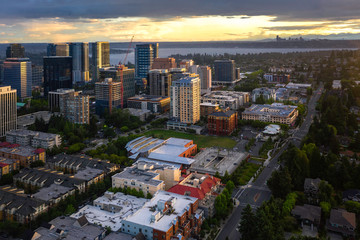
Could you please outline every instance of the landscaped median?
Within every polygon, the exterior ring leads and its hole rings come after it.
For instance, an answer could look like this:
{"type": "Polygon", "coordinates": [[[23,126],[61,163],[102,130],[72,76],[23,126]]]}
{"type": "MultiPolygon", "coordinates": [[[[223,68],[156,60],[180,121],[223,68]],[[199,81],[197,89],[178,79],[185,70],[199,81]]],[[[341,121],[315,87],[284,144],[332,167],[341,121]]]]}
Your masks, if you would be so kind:
{"type": "Polygon", "coordinates": [[[180,132],[169,130],[151,130],[144,133],[145,136],[152,136],[157,138],[166,139],[172,137],[188,139],[193,140],[195,144],[197,144],[199,148],[215,147],[226,148],[231,149],[229,148],[234,148],[237,142],[229,137],[225,137],[209,136],[192,134],[190,133],[180,132]]]}

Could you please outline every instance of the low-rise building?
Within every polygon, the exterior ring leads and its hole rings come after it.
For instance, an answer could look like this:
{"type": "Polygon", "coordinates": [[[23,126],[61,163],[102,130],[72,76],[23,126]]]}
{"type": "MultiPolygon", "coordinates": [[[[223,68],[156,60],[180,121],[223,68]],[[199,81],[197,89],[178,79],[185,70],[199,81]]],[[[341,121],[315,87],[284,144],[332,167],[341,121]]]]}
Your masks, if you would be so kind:
{"type": "Polygon", "coordinates": [[[170,188],[168,192],[176,193],[181,195],[194,197],[199,199],[199,208],[204,210],[205,217],[212,217],[215,213],[214,205],[216,196],[218,195],[217,191],[219,190],[221,184],[221,180],[215,177],[205,174],[191,173],[187,176],[176,185],[170,188]]]}
{"type": "Polygon", "coordinates": [[[317,206],[305,204],[302,206],[298,206],[300,205],[295,206],[291,213],[297,220],[301,225],[303,228],[303,225],[310,225],[313,230],[314,225],[315,226],[319,226],[321,218],[321,208],[317,206]]]}
{"type": "Polygon", "coordinates": [[[207,103],[218,104],[219,106],[220,107],[224,109],[229,108],[232,110],[236,111],[237,110],[242,106],[249,102],[250,96],[251,95],[247,92],[227,91],[213,91],[209,93],[207,93],[201,97],[201,103],[207,103]]]}
{"type": "Polygon", "coordinates": [[[290,75],[288,74],[278,74],[270,73],[266,73],[265,75],[264,73],[264,77],[268,82],[275,83],[273,82],[280,83],[288,83],[290,80],[290,75]]]}
{"type": "Polygon", "coordinates": [[[353,213],[349,212],[344,209],[332,209],[330,213],[330,219],[326,222],[326,227],[328,231],[337,233],[342,235],[346,237],[355,237],[356,221],[356,217],[355,213],[353,213]]]}
{"type": "Polygon", "coordinates": [[[254,104],[250,107],[246,109],[242,114],[242,119],[247,120],[256,120],[265,122],[278,123],[290,125],[294,124],[298,116],[297,106],[287,105],[280,103],[274,103],[270,105],[266,104],[262,105],[254,104]]]}
{"type": "Polygon", "coordinates": [[[132,116],[135,116],[139,118],[140,120],[145,122],[147,118],[151,115],[151,111],[146,109],[139,109],[131,108],[127,108],[127,109],[132,116]]]}
{"type": "Polygon", "coordinates": [[[17,170],[21,167],[29,167],[32,162],[39,161],[45,162],[45,159],[46,155],[45,150],[41,148],[37,149],[27,146],[20,146],[17,144],[11,144],[4,147],[0,147],[0,157],[6,158],[9,159],[15,160],[17,161],[13,161],[13,170],[17,170]]]}
{"type": "Polygon", "coordinates": [[[32,240],[44,240],[73,239],[82,239],[97,240],[101,240],[105,238],[105,232],[106,232],[104,228],[98,225],[89,223],[85,216],[81,217],[82,218],[77,219],[70,217],[61,216],[56,218],[51,221],[45,226],[40,227],[36,229],[32,237],[32,240]]]}
{"type": "Polygon", "coordinates": [[[127,143],[125,147],[129,154],[131,159],[137,159],[140,157],[145,157],[149,159],[171,164],[177,164],[186,167],[190,166],[194,161],[190,156],[196,154],[197,150],[197,145],[191,140],[175,138],[170,138],[166,140],[143,136],[133,140],[127,143]]]}
{"type": "Polygon", "coordinates": [[[201,103],[200,106],[200,113],[201,117],[205,117],[214,112],[218,111],[219,109],[219,104],[215,103],[207,102],[203,103],[201,103]]]}
{"type": "Polygon", "coordinates": [[[0,221],[4,221],[6,220],[10,221],[14,221],[25,224],[35,220],[40,214],[47,212],[48,206],[45,201],[37,200],[39,199],[30,198],[17,189],[12,188],[9,186],[3,186],[0,190],[0,221]]]}
{"type": "Polygon", "coordinates": [[[110,227],[112,231],[119,231],[122,225],[122,220],[130,216],[142,207],[149,200],[142,198],[138,198],[134,196],[124,194],[120,192],[116,193],[110,192],[105,192],[105,194],[98,198],[93,201],[93,205],[87,205],[79,210],[79,211],[71,215],[72,218],[78,219],[85,216],[90,223],[100,225],[104,227],[110,227]]]}
{"type": "Polygon", "coordinates": [[[198,208],[198,199],[191,197],[163,191],[158,191],[153,198],[135,213],[122,221],[121,231],[135,236],[141,231],[147,240],[154,239],[154,240],[167,239],[165,240],[174,239],[187,239],[191,236],[196,236],[199,234],[203,218],[203,211],[198,208]]]}
{"type": "Polygon", "coordinates": [[[218,111],[214,112],[209,115],[208,116],[208,122],[207,126],[209,131],[209,134],[220,135],[230,135],[236,129],[238,122],[238,116],[237,112],[230,110],[226,111],[218,111]]]}
{"type": "Polygon", "coordinates": [[[169,111],[170,105],[170,97],[164,96],[143,95],[139,95],[141,96],[137,96],[129,98],[128,99],[128,107],[131,108],[149,110],[153,113],[164,113],[168,111],[169,111]]]}
{"type": "Polygon", "coordinates": [[[60,146],[61,144],[61,139],[60,135],[56,134],[41,132],[22,129],[17,129],[19,130],[12,130],[7,132],[6,135],[6,141],[10,143],[18,144],[26,146],[31,146],[37,148],[41,148],[50,149],[55,146],[60,146]]]}
{"type": "Polygon", "coordinates": [[[98,182],[103,180],[105,176],[105,174],[104,170],[90,167],[89,166],[85,166],[87,167],[77,170],[77,171],[73,176],[73,177],[78,179],[83,180],[86,182],[86,186],[90,186],[92,184],[98,183],[98,182]]]}
{"type": "Polygon", "coordinates": [[[117,188],[127,188],[136,189],[137,191],[141,191],[146,195],[147,193],[154,194],[159,190],[165,190],[165,185],[164,181],[160,180],[160,174],[143,170],[133,167],[126,167],[123,171],[112,176],[112,187],[117,188]]]}
{"type": "Polygon", "coordinates": [[[264,101],[268,100],[272,100],[271,99],[275,100],[276,98],[276,90],[272,88],[263,87],[261,88],[256,88],[252,91],[251,96],[252,94],[252,102],[256,103],[257,99],[262,97],[264,101]]]}

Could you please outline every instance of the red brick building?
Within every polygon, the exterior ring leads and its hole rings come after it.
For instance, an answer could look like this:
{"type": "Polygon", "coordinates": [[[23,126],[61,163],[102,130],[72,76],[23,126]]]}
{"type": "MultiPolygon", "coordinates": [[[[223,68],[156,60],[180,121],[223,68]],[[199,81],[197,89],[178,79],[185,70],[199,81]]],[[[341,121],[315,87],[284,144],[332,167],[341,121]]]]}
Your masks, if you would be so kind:
{"type": "Polygon", "coordinates": [[[238,122],[238,113],[234,111],[229,110],[227,111],[223,111],[213,112],[212,114],[208,115],[208,129],[210,134],[217,135],[229,135],[236,129],[238,122]]]}

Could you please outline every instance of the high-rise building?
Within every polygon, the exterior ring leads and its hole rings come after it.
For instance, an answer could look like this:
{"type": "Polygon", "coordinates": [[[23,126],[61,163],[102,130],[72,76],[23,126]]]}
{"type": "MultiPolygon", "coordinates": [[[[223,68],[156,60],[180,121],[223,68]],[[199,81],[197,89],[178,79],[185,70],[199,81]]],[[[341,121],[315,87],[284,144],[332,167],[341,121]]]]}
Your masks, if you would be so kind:
{"type": "Polygon", "coordinates": [[[57,89],[54,91],[49,91],[48,94],[48,102],[50,111],[60,112],[60,101],[68,95],[70,95],[74,93],[75,91],[74,89],[70,89],[60,88],[61,89],[57,89]]]}
{"type": "MultiPolygon", "coordinates": [[[[135,78],[134,74],[136,70],[125,67],[123,69],[123,98],[124,96],[123,103],[125,108],[127,105],[127,98],[135,96],[135,78]]],[[[108,67],[106,68],[102,68],[98,71],[100,71],[100,81],[103,81],[107,78],[111,78],[113,82],[120,82],[120,74],[120,70],[116,67],[108,67]]]]}
{"type": "Polygon", "coordinates": [[[103,115],[106,111],[111,112],[113,109],[121,107],[121,83],[119,82],[114,82],[111,78],[107,78],[103,80],[105,81],[95,83],[95,88],[96,110],[96,114],[101,115],[103,115]]]}
{"type": "Polygon", "coordinates": [[[171,97],[170,110],[170,118],[182,122],[180,123],[194,124],[200,120],[200,77],[186,77],[179,80],[172,82],[170,99],[171,97]]]}
{"type": "Polygon", "coordinates": [[[31,97],[32,77],[32,70],[31,63],[29,58],[7,58],[4,63],[4,82],[3,80],[4,85],[10,85],[12,88],[17,90],[17,96],[23,99],[31,97]]]}
{"type": "Polygon", "coordinates": [[[9,44],[11,45],[7,47],[6,52],[6,58],[25,58],[25,48],[20,44],[9,44]]]}
{"type": "Polygon", "coordinates": [[[98,81],[99,79],[99,68],[109,67],[110,65],[110,46],[109,42],[93,42],[95,43],[91,43],[92,47],[92,80],[94,81],[98,81]]]}
{"type": "Polygon", "coordinates": [[[151,67],[151,69],[166,69],[168,70],[172,68],[176,68],[177,67],[176,62],[174,58],[155,58],[151,67]]]}
{"type": "Polygon", "coordinates": [[[135,50],[135,64],[136,74],[135,72],[136,80],[136,84],[139,86],[143,87],[144,85],[142,80],[147,77],[147,75],[152,65],[155,58],[158,58],[158,50],[159,44],[157,43],[154,43],[150,44],[137,44],[135,50]]]}
{"type": "Polygon", "coordinates": [[[46,97],[49,91],[55,91],[61,88],[72,88],[73,83],[72,76],[72,57],[68,56],[69,57],[63,56],[52,56],[43,58],[44,64],[44,93],[46,97]]]}
{"type": "Polygon", "coordinates": [[[215,72],[214,80],[213,82],[217,84],[231,84],[236,82],[236,74],[235,61],[233,60],[215,60],[214,64],[215,72]]]}
{"type": "Polygon", "coordinates": [[[184,59],[180,61],[179,66],[181,68],[185,68],[188,72],[190,69],[190,67],[194,65],[194,61],[190,59],[184,59]]]}
{"type": "Polygon", "coordinates": [[[2,60],[0,60],[0,84],[3,82],[4,78],[4,61],[2,60]]]}
{"type": "Polygon", "coordinates": [[[72,61],[73,65],[72,67],[73,83],[81,82],[85,82],[89,81],[89,47],[87,42],[78,42],[76,43],[70,43],[69,47],[70,51],[70,56],[72,56],[72,61]]]}
{"type": "Polygon", "coordinates": [[[70,122],[78,124],[89,124],[89,96],[87,95],[83,95],[81,91],[73,91],[69,93],[64,95],[60,99],[59,106],[60,104],[60,113],[67,118],[70,122]]]}
{"type": "Polygon", "coordinates": [[[172,75],[165,69],[160,70],[160,69],[149,70],[149,75],[148,77],[149,81],[150,95],[161,96],[170,96],[170,90],[172,78],[172,75]]]}
{"type": "Polygon", "coordinates": [[[47,56],[69,56],[69,44],[65,43],[49,43],[47,47],[47,56]]]}
{"type": "Polygon", "coordinates": [[[11,89],[11,86],[0,86],[0,137],[1,137],[5,136],[6,132],[10,130],[13,130],[17,128],[17,109],[16,105],[17,101],[17,94],[15,89],[11,89]]]}
{"type": "Polygon", "coordinates": [[[189,68],[189,72],[191,73],[198,74],[200,78],[201,82],[201,89],[207,89],[211,88],[211,78],[212,80],[211,72],[211,68],[207,66],[191,65],[189,68]]]}
{"type": "Polygon", "coordinates": [[[33,64],[32,67],[32,88],[37,87],[41,87],[43,84],[43,66],[33,64]]]}
{"type": "Polygon", "coordinates": [[[196,73],[191,73],[187,72],[185,68],[173,68],[169,70],[169,71],[172,76],[172,81],[176,81],[182,78],[187,77],[196,77],[200,76],[196,73]]]}

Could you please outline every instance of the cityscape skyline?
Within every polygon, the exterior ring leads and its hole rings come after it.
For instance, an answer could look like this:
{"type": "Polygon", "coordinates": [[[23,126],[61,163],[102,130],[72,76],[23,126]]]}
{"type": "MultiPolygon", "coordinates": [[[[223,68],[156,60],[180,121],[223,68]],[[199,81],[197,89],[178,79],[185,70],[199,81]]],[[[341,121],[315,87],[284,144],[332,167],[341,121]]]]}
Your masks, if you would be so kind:
{"type": "Polygon", "coordinates": [[[6,3],[7,7],[0,10],[0,43],[21,42],[61,42],[82,41],[89,42],[98,41],[125,42],[130,40],[134,34],[136,41],[198,41],[257,40],[273,38],[277,35],[285,37],[302,35],[314,38],[345,39],[351,39],[360,38],[360,21],[356,10],[360,8],[360,3],[354,0],[339,1],[333,0],[324,2],[319,0],[313,1],[308,0],[296,3],[280,0],[269,2],[260,0],[249,2],[238,1],[212,2],[198,1],[194,2],[184,1],[180,3],[167,2],[162,0],[150,1],[139,0],[130,2],[109,0],[99,2],[95,1],[63,1],[59,2],[38,0],[30,0],[20,3],[6,3]]]}

